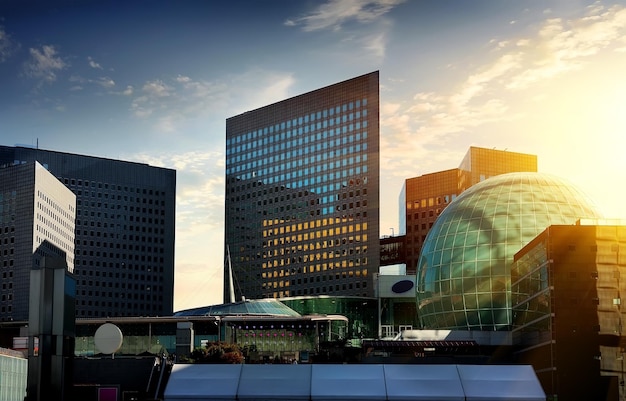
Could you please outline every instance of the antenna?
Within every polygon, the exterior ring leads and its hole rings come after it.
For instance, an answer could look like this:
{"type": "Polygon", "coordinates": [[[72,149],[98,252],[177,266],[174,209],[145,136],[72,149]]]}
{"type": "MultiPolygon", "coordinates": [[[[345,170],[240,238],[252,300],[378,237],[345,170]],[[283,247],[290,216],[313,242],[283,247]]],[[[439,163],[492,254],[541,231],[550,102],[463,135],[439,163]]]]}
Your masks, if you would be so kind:
{"type": "Polygon", "coordinates": [[[229,245],[227,245],[227,259],[229,271],[229,293],[230,303],[232,303],[236,302],[235,297],[234,285],[233,278],[233,273],[229,248],[229,245]]]}

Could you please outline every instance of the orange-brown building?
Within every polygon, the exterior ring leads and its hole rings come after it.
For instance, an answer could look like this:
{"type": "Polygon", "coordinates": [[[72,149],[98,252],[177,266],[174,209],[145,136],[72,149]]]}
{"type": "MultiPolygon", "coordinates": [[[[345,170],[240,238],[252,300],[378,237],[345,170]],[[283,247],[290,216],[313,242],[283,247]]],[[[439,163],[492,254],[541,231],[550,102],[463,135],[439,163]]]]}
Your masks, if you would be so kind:
{"type": "Polygon", "coordinates": [[[405,180],[400,200],[405,204],[400,207],[401,215],[400,228],[404,229],[405,239],[406,265],[407,274],[415,274],[420,251],[427,234],[438,216],[447,205],[460,194],[473,185],[493,176],[514,172],[537,172],[537,156],[533,155],[500,150],[470,147],[458,168],[423,175],[405,180]]]}

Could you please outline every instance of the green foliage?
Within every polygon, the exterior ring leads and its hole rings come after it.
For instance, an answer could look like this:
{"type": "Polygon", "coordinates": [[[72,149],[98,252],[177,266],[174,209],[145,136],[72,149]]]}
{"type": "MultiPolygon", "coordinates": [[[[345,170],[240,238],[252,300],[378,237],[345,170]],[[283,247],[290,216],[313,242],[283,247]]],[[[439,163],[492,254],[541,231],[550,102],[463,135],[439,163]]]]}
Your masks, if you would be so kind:
{"type": "Polygon", "coordinates": [[[204,348],[197,348],[191,353],[190,358],[194,363],[215,364],[239,364],[244,362],[244,356],[237,344],[233,344],[222,342],[211,342],[204,348]]]}

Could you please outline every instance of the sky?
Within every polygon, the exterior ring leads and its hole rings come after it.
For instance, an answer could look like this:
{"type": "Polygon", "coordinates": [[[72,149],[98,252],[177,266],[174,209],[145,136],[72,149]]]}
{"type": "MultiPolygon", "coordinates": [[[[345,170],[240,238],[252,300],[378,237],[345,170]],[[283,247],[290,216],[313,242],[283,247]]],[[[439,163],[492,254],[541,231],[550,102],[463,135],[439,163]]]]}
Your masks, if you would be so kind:
{"type": "Polygon", "coordinates": [[[381,236],[399,233],[398,198],[405,178],[458,167],[470,145],[538,155],[539,171],[564,177],[589,195],[608,219],[626,217],[626,1],[533,0],[307,0],[203,1],[1,0],[0,5],[0,143],[145,163],[177,170],[175,285],[174,310],[217,304],[222,302],[224,209],[225,119],[247,111],[374,71],[380,71],[381,211],[381,236]]]}

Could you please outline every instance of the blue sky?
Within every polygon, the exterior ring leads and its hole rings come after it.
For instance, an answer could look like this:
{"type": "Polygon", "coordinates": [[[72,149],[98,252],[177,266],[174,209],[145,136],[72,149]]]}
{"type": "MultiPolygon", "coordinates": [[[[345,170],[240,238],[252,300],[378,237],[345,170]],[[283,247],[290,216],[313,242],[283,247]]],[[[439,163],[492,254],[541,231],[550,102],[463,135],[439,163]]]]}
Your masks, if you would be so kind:
{"type": "Polygon", "coordinates": [[[148,163],[178,170],[175,310],[222,302],[224,156],[225,118],[378,69],[381,85],[381,114],[382,236],[398,232],[398,196],[405,178],[457,167],[470,145],[538,154],[540,171],[565,177],[590,195],[608,216],[626,218],[626,155],[626,2],[474,0],[439,1],[364,0],[296,1],[29,1],[5,0],[0,3],[0,143],[4,145],[37,145],[46,149],[148,163]]]}

